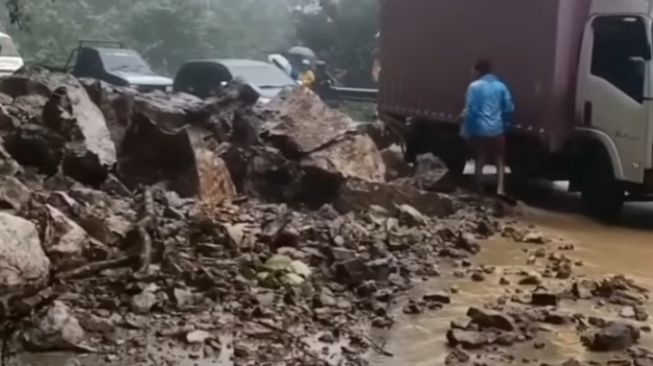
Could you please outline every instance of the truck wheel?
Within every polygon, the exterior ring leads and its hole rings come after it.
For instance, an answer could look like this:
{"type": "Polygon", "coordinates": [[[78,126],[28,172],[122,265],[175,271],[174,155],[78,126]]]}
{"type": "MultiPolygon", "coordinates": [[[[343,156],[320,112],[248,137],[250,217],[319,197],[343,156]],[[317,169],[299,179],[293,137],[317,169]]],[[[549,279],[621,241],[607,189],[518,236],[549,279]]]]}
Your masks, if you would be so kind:
{"type": "Polygon", "coordinates": [[[581,193],[584,206],[589,215],[601,220],[614,220],[619,216],[623,207],[625,191],[622,185],[615,178],[610,160],[603,152],[601,155],[593,157],[589,162],[583,175],[583,180],[581,193]]]}

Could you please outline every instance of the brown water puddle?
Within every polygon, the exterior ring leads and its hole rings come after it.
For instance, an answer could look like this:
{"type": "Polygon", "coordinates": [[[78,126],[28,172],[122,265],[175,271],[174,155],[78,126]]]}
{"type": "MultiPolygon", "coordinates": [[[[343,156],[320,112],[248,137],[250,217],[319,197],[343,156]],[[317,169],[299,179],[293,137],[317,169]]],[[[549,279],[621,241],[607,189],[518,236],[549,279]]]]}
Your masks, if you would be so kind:
{"type": "MultiPolygon", "coordinates": [[[[449,350],[446,345],[445,335],[452,321],[464,315],[470,306],[481,306],[505,293],[505,288],[498,285],[499,279],[505,268],[523,269],[534,269],[525,265],[529,254],[524,253],[523,249],[534,249],[533,245],[519,244],[501,239],[492,239],[485,244],[481,253],[474,259],[474,263],[497,267],[496,275],[489,276],[485,282],[479,284],[466,279],[442,278],[423,284],[416,292],[449,289],[455,284],[461,291],[452,297],[452,303],[440,310],[419,315],[405,315],[397,308],[396,326],[386,334],[387,340],[386,349],[395,356],[390,358],[377,355],[373,356],[373,366],[432,366],[443,365],[449,350]]],[[[628,212],[625,217],[625,224],[630,226],[604,226],[580,215],[564,215],[536,209],[526,208],[522,221],[534,224],[548,237],[563,238],[575,244],[576,250],[564,254],[575,260],[582,259],[584,266],[575,269],[575,275],[583,274],[590,278],[599,278],[611,274],[625,274],[634,279],[641,285],[653,290],[653,268],[650,264],[653,257],[653,209],[637,207],[628,212]]],[[[571,358],[602,361],[611,360],[612,354],[589,354],[582,345],[575,329],[546,325],[550,332],[540,332],[547,346],[539,351],[535,349],[531,341],[511,348],[509,353],[515,356],[518,364],[525,358],[555,364],[559,364],[571,358]]],[[[606,309],[600,310],[593,308],[594,304],[568,301],[561,304],[560,308],[571,313],[582,313],[588,316],[595,315],[606,317],[606,309]]],[[[645,334],[640,343],[642,347],[653,349],[653,336],[645,334]]],[[[653,314],[653,305],[649,303],[648,311],[653,314]]]]}

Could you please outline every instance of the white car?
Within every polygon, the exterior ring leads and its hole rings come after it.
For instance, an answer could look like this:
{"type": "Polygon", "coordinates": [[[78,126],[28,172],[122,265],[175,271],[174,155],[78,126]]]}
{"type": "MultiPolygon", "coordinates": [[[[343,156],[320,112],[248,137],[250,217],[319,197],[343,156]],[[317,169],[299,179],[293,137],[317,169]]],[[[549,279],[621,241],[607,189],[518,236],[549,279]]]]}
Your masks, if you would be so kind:
{"type": "Polygon", "coordinates": [[[18,50],[12,39],[8,34],[0,32],[0,76],[4,76],[12,74],[23,66],[24,62],[18,51],[18,50]]]}

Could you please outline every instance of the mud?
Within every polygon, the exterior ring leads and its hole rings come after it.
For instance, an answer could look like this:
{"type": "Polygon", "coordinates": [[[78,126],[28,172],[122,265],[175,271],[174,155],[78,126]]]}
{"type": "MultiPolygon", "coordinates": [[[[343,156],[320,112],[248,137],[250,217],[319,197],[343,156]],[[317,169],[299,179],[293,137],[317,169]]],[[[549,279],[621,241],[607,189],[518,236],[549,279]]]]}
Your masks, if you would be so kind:
{"type": "MultiPolygon", "coordinates": [[[[628,207],[621,222],[613,225],[607,225],[596,222],[582,215],[578,198],[562,192],[561,187],[540,187],[525,197],[532,206],[523,207],[520,223],[535,225],[545,237],[550,238],[555,242],[546,247],[548,252],[565,244],[573,244],[574,251],[558,251],[583,265],[574,267],[574,274],[580,278],[597,279],[612,274],[627,274],[639,284],[653,290],[653,268],[649,265],[653,254],[653,205],[637,205],[628,207]]],[[[497,267],[495,274],[488,276],[483,286],[448,275],[419,284],[407,298],[418,297],[420,293],[457,288],[457,293],[452,298],[452,304],[434,312],[427,312],[417,316],[403,314],[398,308],[396,322],[397,326],[388,332],[377,333],[378,338],[387,340],[387,349],[396,356],[390,359],[380,356],[373,356],[372,365],[379,366],[409,365],[420,366],[444,365],[451,348],[447,345],[445,334],[450,327],[450,323],[464,315],[470,306],[493,302],[499,296],[508,292],[514,293],[506,283],[511,280],[501,274],[505,271],[516,272],[520,270],[532,271],[536,267],[527,264],[533,253],[533,245],[495,237],[482,243],[482,250],[472,261],[473,265],[480,264],[497,267]]],[[[571,359],[603,365],[627,358],[620,352],[595,353],[589,351],[583,344],[574,325],[553,326],[547,324],[537,338],[532,341],[516,345],[501,350],[514,357],[515,362],[500,362],[507,364],[524,364],[528,363],[559,365],[571,359]]],[[[600,308],[594,300],[563,300],[558,307],[568,314],[582,314],[591,317],[619,320],[620,307],[609,305],[600,308]]],[[[653,335],[644,332],[637,347],[652,350],[653,346],[653,335]]],[[[643,307],[650,313],[653,309],[650,302],[643,307]]],[[[453,273],[444,268],[442,273],[453,273]]],[[[639,325],[649,325],[648,321],[639,325]]]]}

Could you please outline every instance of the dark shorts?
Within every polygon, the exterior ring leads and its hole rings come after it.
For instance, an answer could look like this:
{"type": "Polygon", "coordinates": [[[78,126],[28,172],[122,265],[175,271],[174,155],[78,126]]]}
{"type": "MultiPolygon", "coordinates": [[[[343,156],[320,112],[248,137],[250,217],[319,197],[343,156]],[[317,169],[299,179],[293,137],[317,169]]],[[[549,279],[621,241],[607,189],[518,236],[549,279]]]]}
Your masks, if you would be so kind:
{"type": "Polygon", "coordinates": [[[482,156],[491,159],[504,158],[505,156],[506,144],[504,135],[497,135],[499,136],[485,137],[471,137],[471,144],[475,154],[478,156],[482,156]]]}

